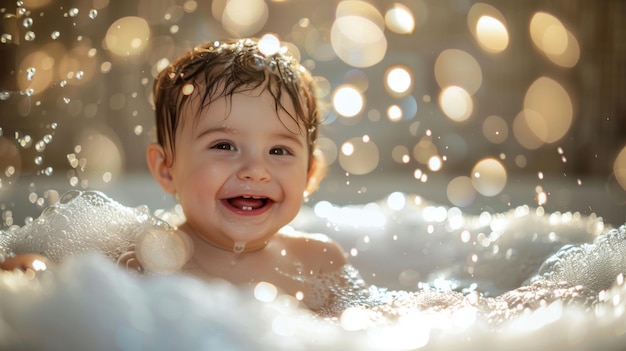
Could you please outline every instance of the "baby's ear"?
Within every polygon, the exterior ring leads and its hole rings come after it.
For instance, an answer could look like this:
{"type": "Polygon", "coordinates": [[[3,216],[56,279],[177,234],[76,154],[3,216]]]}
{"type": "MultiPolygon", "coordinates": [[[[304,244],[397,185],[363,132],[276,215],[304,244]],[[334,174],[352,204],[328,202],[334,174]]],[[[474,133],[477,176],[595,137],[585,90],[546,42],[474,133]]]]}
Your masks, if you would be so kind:
{"type": "Polygon", "coordinates": [[[146,157],[147,155],[147,163],[152,175],[155,179],[166,192],[172,194],[176,193],[176,187],[170,172],[165,151],[161,145],[153,143],[148,146],[146,157]]]}
{"type": "Polygon", "coordinates": [[[311,194],[317,190],[320,183],[326,173],[327,167],[322,152],[317,148],[312,154],[312,158],[310,162],[309,169],[307,176],[307,182],[305,190],[306,194],[311,194]]]}

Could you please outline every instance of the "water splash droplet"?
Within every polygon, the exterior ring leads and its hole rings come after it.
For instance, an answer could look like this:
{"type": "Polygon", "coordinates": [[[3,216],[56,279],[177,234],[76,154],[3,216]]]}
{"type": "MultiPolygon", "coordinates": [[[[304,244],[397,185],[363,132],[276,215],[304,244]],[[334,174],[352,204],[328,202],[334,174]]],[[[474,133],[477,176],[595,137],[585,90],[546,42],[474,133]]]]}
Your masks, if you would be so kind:
{"type": "Polygon", "coordinates": [[[31,81],[33,79],[36,72],[36,68],[34,67],[29,67],[26,72],[27,74],[27,80],[31,81]]]}
{"type": "Polygon", "coordinates": [[[54,40],[58,39],[60,36],[60,32],[58,31],[53,31],[51,34],[51,38],[54,40]]]}
{"type": "Polygon", "coordinates": [[[69,16],[72,17],[76,17],[78,14],[79,13],[79,9],[75,8],[71,8],[68,12],[69,16]]]}
{"type": "Polygon", "coordinates": [[[233,251],[235,254],[239,254],[243,252],[245,250],[246,244],[245,242],[235,242],[234,244],[233,251]]]}
{"type": "Polygon", "coordinates": [[[26,28],[30,28],[32,26],[33,22],[32,18],[28,17],[26,18],[24,18],[23,22],[23,26],[26,28]]]}
{"type": "Polygon", "coordinates": [[[27,31],[29,32],[26,32],[24,37],[26,41],[33,41],[36,37],[35,33],[31,31],[27,31]]]}
{"type": "Polygon", "coordinates": [[[35,144],[35,148],[38,152],[42,152],[44,151],[46,147],[46,143],[42,142],[44,141],[39,141],[35,144]]]}
{"type": "Polygon", "coordinates": [[[96,9],[91,9],[88,14],[89,18],[94,19],[97,17],[98,13],[96,9]]]}
{"type": "Polygon", "coordinates": [[[12,35],[7,33],[3,33],[0,37],[0,43],[4,44],[8,44],[12,43],[12,35]]]}

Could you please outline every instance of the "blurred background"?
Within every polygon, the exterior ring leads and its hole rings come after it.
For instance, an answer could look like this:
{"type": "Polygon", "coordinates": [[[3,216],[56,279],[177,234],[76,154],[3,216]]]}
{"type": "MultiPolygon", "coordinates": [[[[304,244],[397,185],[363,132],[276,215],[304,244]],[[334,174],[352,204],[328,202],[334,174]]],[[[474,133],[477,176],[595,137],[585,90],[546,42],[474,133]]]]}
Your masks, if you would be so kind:
{"type": "Polygon", "coordinates": [[[537,0],[515,1],[425,0],[375,1],[335,0],[126,0],[27,0],[2,2],[0,25],[0,195],[1,226],[24,225],[67,189],[100,189],[127,206],[149,205],[152,210],[173,206],[173,199],[162,192],[148,174],[144,153],[154,126],[151,99],[152,80],[171,60],[199,43],[224,38],[272,34],[284,41],[318,80],[325,119],[318,144],[329,162],[328,176],[307,204],[325,200],[344,205],[380,200],[396,191],[418,194],[426,201],[458,207],[469,213],[507,210],[519,205],[543,206],[550,211],[578,211],[587,215],[595,213],[616,225],[623,224],[626,199],[626,61],[626,2],[615,0],[537,0]]]}

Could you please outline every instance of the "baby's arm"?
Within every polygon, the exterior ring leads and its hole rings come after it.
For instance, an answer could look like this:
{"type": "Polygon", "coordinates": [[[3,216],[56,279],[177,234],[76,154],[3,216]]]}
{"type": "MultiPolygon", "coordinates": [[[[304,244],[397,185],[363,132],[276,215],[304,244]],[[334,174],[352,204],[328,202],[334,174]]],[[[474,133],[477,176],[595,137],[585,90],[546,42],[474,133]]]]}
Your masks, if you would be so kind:
{"type": "Polygon", "coordinates": [[[49,260],[45,257],[41,255],[32,253],[28,253],[24,254],[20,254],[13,257],[10,257],[1,262],[0,263],[0,269],[7,271],[12,271],[18,269],[24,271],[30,270],[35,271],[41,271],[46,269],[49,265],[49,260]]]}

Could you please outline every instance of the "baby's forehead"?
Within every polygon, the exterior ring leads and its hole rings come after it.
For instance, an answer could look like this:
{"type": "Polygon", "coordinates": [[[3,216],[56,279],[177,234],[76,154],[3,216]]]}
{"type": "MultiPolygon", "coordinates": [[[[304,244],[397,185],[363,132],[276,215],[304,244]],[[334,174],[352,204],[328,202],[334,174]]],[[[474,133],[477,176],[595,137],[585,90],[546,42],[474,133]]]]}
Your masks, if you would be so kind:
{"type": "Polygon", "coordinates": [[[226,95],[222,94],[204,99],[201,93],[192,95],[180,115],[181,120],[179,131],[184,128],[184,124],[190,123],[190,130],[219,126],[225,130],[235,130],[229,119],[234,113],[251,118],[264,118],[268,117],[280,122],[283,128],[291,134],[304,135],[305,123],[302,116],[298,115],[290,98],[285,94],[277,97],[264,87],[255,87],[257,88],[239,90],[226,95]],[[268,113],[268,106],[273,110],[268,113]]]}

